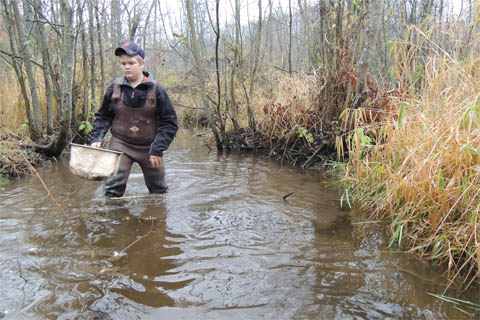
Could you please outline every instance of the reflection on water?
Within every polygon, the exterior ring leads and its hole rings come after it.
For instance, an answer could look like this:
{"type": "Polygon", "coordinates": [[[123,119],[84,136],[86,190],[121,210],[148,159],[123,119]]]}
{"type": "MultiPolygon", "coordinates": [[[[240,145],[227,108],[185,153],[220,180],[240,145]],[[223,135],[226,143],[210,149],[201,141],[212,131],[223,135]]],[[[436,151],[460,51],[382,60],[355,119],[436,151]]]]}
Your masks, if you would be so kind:
{"type": "MultiPolygon", "coordinates": [[[[259,156],[242,154],[218,155],[209,151],[188,133],[181,133],[166,156],[169,194],[148,196],[140,169],[136,168],[131,175],[125,199],[117,200],[103,199],[102,183],[80,179],[70,174],[64,163],[40,171],[51,191],[71,217],[80,233],[96,249],[94,255],[51,202],[35,177],[12,182],[0,196],[0,265],[2,269],[0,295],[0,318],[91,319],[454,319],[468,319],[475,316],[471,309],[459,310],[427,293],[441,294],[446,285],[441,273],[407,255],[387,250],[381,228],[374,225],[353,225],[349,223],[347,213],[339,208],[338,197],[329,180],[319,172],[283,166],[259,156]],[[285,201],[281,198],[290,191],[294,193],[285,201]]],[[[480,302],[478,289],[461,294],[453,288],[447,295],[480,302]]]]}

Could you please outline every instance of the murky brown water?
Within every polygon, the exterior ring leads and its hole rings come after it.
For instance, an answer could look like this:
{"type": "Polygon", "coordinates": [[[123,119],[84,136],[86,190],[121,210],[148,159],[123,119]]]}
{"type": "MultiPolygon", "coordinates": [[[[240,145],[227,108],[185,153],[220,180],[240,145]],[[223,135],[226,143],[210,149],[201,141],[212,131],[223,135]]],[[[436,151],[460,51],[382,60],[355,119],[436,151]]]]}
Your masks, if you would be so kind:
{"type": "MultiPolygon", "coordinates": [[[[451,305],[433,297],[427,293],[441,294],[446,285],[440,273],[408,256],[387,250],[385,236],[372,225],[351,225],[346,212],[341,210],[338,195],[327,178],[317,171],[282,166],[261,156],[241,154],[217,155],[206,148],[200,139],[182,132],[166,156],[169,194],[114,200],[103,199],[102,183],[83,180],[70,174],[64,162],[39,171],[51,191],[77,225],[81,233],[97,251],[95,258],[48,197],[37,178],[32,177],[10,183],[0,194],[0,281],[0,318],[27,319],[370,319],[474,319],[451,305]],[[295,192],[285,202],[281,197],[289,192],[295,192]],[[148,233],[127,250],[125,256],[121,251],[148,233]]],[[[137,167],[130,179],[126,196],[132,197],[145,195],[146,191],[140,171],[137,167]]],[[[477,288],[462,294],[453,290],[447,293],[453,297],[480,301],[477,288]]]]}

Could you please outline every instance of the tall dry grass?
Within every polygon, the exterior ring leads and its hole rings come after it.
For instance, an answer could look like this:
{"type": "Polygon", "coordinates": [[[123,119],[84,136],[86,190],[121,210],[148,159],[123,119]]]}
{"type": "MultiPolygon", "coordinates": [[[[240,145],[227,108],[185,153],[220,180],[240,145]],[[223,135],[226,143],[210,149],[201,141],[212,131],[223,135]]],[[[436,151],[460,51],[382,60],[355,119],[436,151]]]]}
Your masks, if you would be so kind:
{"type": "MultiPolygon", "coordinates": [[[[391,244],[407,248],[411,251],[438,264],[446,266],[446,272],[449,280],[462,279],[466,287],[480,279],[480,138],[480,59],[475,56],[466,58],[461,62],[441,52],[424,65],[421,77],[422,85],[419,98],[399,98],[396,102],[397,111],[383,117],[383,122],[365,126],[365,121],[369,116],[365,109],[357,110],[345,114],[345,120],[355,114],[357,126],[343,139],[347,146],[348,156],[348,162],[345,168],[345,180],[349,193],[365,208],[373,209],[372,214],[377,218],[384,218],[390,222],[391,244]]],[[[410,97],[419,92],[418,77],[409,73],[403,66],[417,63],[406,50],[412,50],[412,46],[406,44],[395,48],[397,55],[397,76],[410,80],[403,83],[410,86],[410,97]]]]}
{"type": "Polygon", "coordinates": [[[22,130],[22,124],[25,123],[26,119],[24,103],[17,80],[12,72],[2,72],[0,76],[0,125],[9,129],[17,133],[22,130]]]}

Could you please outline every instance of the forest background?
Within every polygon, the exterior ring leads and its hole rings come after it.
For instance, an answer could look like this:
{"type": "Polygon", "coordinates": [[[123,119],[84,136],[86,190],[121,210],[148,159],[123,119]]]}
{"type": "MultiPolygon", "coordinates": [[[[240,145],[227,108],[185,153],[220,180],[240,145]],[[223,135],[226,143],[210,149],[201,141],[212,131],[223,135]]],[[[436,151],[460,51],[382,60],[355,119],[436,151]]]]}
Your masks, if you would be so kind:
{"type": "Polygon", "coordinates": [[[480,158],[479,103],[479,31],[480,5],[478,0],[284,0],[280,2],[272,0],[184,0],[169,3],[155,0],[75,0],[1,0],[0,67],[0,167],[3,176],[18,176],[29,172],[23,154],[36,164],[48,157],[59,157],[71,141],[87,143],[94,113],[99,107],[105,87],[121,72],[113,52],[120,43],[133,39],[143,46],[147,55],[146,69],[163,84],[173,101],[183,126],[208,127],[212,144],[219,150],[238,149],[260,151],[281,161],[304,167],[321,166],[332,168],[343,177],[342,205],[359,204],[370,218],[387,222],[391,237],[390,246],[397,245],[445,267],[447,276],[453,281],[460,278],[466,288],[480,278],[479,162],[480,158]]]}

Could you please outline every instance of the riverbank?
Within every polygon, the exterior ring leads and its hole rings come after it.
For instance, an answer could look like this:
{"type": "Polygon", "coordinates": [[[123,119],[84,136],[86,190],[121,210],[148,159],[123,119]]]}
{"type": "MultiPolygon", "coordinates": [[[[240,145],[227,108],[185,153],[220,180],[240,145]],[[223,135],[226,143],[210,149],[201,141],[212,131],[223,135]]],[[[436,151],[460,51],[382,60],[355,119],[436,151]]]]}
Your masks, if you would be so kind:
{"type": "MultiPolygon", "coordinates": [[[[432,61],[425,73],[425,86],[421,96],[411,94],[409,99],[397,100],[397,111],[384,120],[381,126],[358,124],[349,137],[348,159],[342,167],[345,186],[344,197],[362,206],[370,219],[388,221],[391,247],[398,247],[445,268],[447,277],[452,281],[461,279],[465,287],[480,281],[480,220],[479,216],[480,200],[480,97],[477,86],[480,80],[477,60],[462,64],[442,59],[432,61]]],[[[365,110],[356,110],[356,117],[360,113],[365,110]]]]}
{"type": "Polygon", "coordinates": [[[26,159],[35,167],[44,165],[50,160],[40,153],[34,152],[32,148],[24,147],[26,145],[31,144],[31,140],[11,132],[8,130],[0,127],[0,180],[6,181],[8,179],[22,177],[31,173],[31,169],[29,165],[25,160],[26,159]]]}

